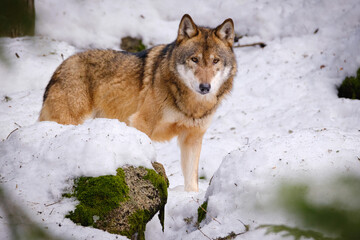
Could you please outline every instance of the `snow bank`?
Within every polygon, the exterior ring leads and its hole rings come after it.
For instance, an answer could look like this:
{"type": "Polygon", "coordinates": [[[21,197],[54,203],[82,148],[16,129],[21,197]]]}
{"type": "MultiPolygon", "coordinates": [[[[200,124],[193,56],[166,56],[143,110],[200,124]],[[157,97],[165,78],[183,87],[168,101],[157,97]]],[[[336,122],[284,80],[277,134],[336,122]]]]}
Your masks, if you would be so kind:
{"type": "MultiPolygon", "coordinates": [[[[62,125],[52,122],[40,122],[28,127],[24,127],[12,133],[7,140],[0,145],[0,172],[2,184],[18,204],[32,210],[30,215],[38,221],[42,219],[56,232],[68,230],[77,226],[64,217],[68,211],[72,210],[76,201],[62,198],[62,194],[67,190],[71,189],[73,179],[80,176],[98,176],[111,174],[115,176],[117,168],[125,165],[142,166],[152,169],[151,161],[155,161],[156,155],[150,139],[144,134],[133,128],[128,127],[117,120],[103,119],[87,120],[84,124],[76,126],[72,125],[62,125]],[[59,222],[63,226],[60,230],[52,222],[59,222]],[[50,208],[47,204],[58,203],[50,208]],[[55,210],[52,214],[48,214],[51,209],[55,210]]],[[[84,235],[75,235],[80,239],[84,235]]],[[[76,234],[73,230],[72,234],[76,234]]]]}
{"type": "MultiPolygon", "coordinates": [[[[333,188],[321,189],[315,188],[323,183],[328,183],[340,176],[349,175],[355,175],[360,176],[360,166],[358,158],[360,157],[360,132],[356,131],[349,133],[345,133],[336,129],[319,129],[315,130],[306,130],[291,134],[286,137],[276,137],[265,141],[260,139],[246,146],[227,155],[216,172],[206,193],[205,197],[208,201],[207,216],[206,221],[202,225],[202,231],[209,236],[218,237],[221,228],[221,234],[232,231],[239,232],[244,231],[243,223],[249,225],[252,232],[260,224],[294,224],[294,219],[287,219],[283,213],[277,209],[274,201],[278,193],[277,188],[281,183],[306,183],[315,186],[314,192],[321,190],[321,195],[317,196],[321,202],[330,201],[328,196],[332,196],[333,188]],[[213,216],[217,221],[213,220],[213,216]]],[[[247,239],[259,239],[261,235],[249,232],[247,239]]],[[[198,232],[191,235],[192,239],[202,235],[198,232]]],[[[274,240],[280,237],[275,235],[274,240]]]]}

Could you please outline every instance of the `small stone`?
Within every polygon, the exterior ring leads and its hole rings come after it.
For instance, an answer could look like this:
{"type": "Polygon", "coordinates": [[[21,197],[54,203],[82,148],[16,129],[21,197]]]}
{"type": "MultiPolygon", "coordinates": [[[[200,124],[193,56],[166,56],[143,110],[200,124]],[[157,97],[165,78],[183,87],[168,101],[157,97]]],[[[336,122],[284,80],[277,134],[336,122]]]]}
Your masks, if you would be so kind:
{"type": "Polygon", "coordinates": [[[121,39],[121,46],[120,44],[121,49],[122,49],[129,52],[139,52],[146,49],[146,46],[143,44],[141,39],[129,37],[125,37],[121,39]]]}

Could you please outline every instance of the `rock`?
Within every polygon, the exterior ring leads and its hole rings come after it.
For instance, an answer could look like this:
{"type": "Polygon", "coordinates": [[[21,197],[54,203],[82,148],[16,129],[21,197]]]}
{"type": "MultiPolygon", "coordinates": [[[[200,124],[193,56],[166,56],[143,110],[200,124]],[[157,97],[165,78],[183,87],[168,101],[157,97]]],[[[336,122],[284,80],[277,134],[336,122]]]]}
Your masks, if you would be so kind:
{"type": "Polygon", "coordinates": [[[152,163],[156,171],[140,167],[134,167],[130,166],[119,169],[117,176],[102,176],[95,178],[82,178],[77,180],[75,186],[75,190],[73,194],[80,202],[74,211],[69,213],[68,217],[75,222],[85,226],[92,226],[111,233],[120,234],[132,239],[145,239],[144,233],[147,222],[151,220],[154,215],[159,212],[160,221],[163,227],[164,221],[164,207],[167,201],[167,194],[168,182],[164,168],[160,163],[152,163]],[[111,209],[107,208],[112,205],[111,209]]]}
{"type": "Polygon", "coordinates": [[[166,174],[165,169],[162,164],[157,162],[153,162],[152,165],[157,173],[161,175],[161,176],[165,178],[167,184],[169,187],[169,181],[166,174]]]}

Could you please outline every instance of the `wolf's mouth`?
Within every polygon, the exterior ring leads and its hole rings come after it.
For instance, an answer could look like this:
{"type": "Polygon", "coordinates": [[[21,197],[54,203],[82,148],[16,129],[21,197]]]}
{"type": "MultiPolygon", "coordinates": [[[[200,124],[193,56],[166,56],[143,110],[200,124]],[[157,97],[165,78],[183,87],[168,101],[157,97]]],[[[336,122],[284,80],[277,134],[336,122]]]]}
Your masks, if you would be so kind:
{"type": "Polygon", "coordinates": [[[200,93],[198,94],[205,95],[209,93],[209,91],[205,92],[203,92],[199,90],[199,91],[196,92],[200,93]]]}

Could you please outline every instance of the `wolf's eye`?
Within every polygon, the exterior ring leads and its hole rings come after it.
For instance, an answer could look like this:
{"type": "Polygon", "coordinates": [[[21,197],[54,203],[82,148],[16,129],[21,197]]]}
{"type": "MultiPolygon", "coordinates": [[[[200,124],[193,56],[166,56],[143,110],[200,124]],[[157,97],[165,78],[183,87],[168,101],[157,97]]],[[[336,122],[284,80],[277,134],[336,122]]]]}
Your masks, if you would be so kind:
{"type": "Polygon", "coordinates": [[[213,64],[217,64],[220,60],[218,58],[214,58],[216,59],[213,59],[213,64]]]}
{"type": "Polygon", "coordinates": [[[197,59],[199,58],[193,57],[191,59],[194,63],[198,63],[199,60],[197,59]]]}

